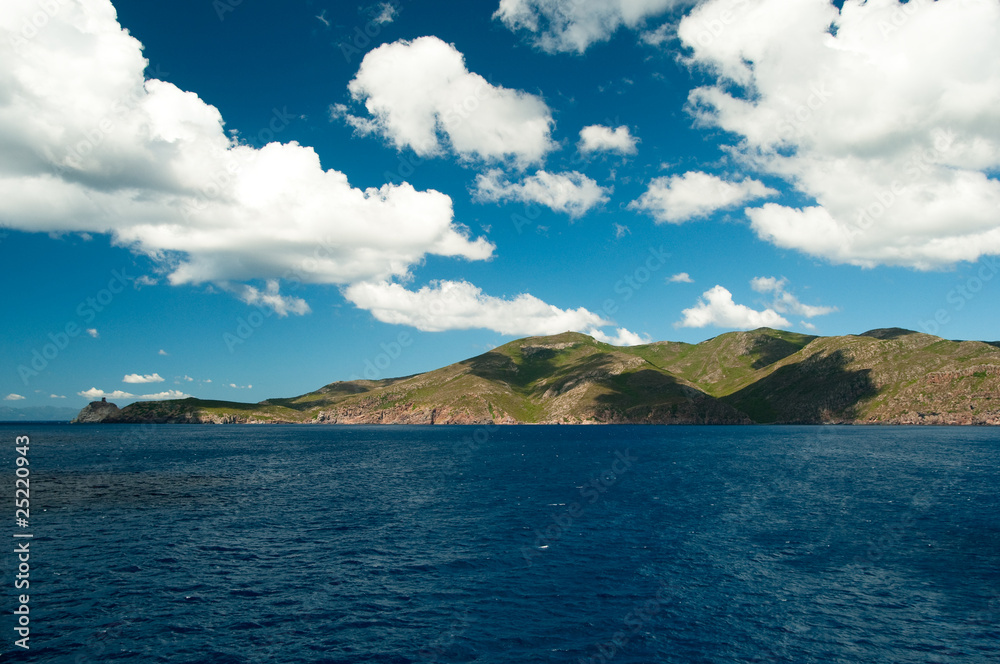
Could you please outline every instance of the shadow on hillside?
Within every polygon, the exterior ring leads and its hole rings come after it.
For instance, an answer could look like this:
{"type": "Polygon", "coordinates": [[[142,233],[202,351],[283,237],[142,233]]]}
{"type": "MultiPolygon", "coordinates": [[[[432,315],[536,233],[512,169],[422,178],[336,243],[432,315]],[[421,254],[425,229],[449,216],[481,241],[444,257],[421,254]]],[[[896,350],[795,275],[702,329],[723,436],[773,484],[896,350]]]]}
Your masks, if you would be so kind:
{"type": "Polygon", "coordinates": [[[858,336],[875,338],[885,340],[890,340],[909,335],[915,334],[915,332],[911,330],[900,328],[883,328],[879,329],[870,330],[859,335],[858,336]]]}
{"type": "Polygon", "coordinates": [[[853,370],[848,369],[849,361],[841,349],[825,356],[814,355],[800,362],[782,367],[751,385],[723,398],[722,401],[746,413],[757,423],[816,423],[856,419],[858,402],[877,395],[877,390],[871,378],[869,369],[853,370]]]}
{"type": "Polygon", "coordinates": [[[749,353],[754,359],[751,365],[753,369],[760,369],[771,365],[797,352],[803,348],[803,344],[797,344],[787,340],[775,337],[766,337],[761,339],[750,349],[749,353]]]}
{"type": "Polygon", "coordinates": [[[459,363],[470,368],[470,373],[487,380],[502,381],[523,392],[530,391],[544,392],[554,388],[559,392],[570,382],[585,377],[589,374],[597,374],[607,373],[615,362],[613,357],[604,353],[596,353],[561,366],[557,365],[556,360],[559,354],[557,350],[542,348],[536,348],[529,353],[524,355],[522,363],[518,364],[504,354],[490,352],[459,363]],[[544,379],[543,384],[537,386],[535,383],[544,379]]]}

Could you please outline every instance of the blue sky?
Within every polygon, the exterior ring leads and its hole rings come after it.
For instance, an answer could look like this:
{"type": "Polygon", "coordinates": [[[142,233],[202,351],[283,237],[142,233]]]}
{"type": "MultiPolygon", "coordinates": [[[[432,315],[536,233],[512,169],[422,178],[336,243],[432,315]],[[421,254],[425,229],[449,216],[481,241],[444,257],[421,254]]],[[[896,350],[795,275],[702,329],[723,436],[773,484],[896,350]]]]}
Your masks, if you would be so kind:
{"type": "Polygon", "coordinates": [[[7,283],[0,388],[6,406],[78,406],[105,394],[121,405],[139,398],[192,396],[244,401],[304,393],[336,380],[408,375],[458,361],[519,337],[577,330],[618,345],[658,340],[700,341],[728,330],[769,326],[828,336],[897,325],[955,339],[997,340],[1000,262],[1000,4],[994,0],[828,2],[824,0],[555,0],[296,2],[14,0],[0,23],[0,269],[7,283]]]}

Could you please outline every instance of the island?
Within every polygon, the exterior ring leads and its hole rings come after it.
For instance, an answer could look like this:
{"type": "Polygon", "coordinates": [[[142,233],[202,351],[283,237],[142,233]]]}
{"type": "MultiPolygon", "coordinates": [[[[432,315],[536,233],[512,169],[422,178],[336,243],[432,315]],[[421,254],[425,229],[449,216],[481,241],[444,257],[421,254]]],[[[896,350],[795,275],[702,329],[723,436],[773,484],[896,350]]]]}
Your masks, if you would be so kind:
{"type": "Polygon", "coordinates": [[[432,371],[397,379],[337,381],[298,397],[268,399],[255,404],[190,398],[170,401],[137,402],[120,409],[104,401],[90,403],[73,422],[80,423],[233,423],[408,424],[892,424],[1000,425],[1000,342],[954,341],[899,328],[876,329],[857,335],[823,337],[763,328],[751,331],[726,333],[697,344],[666,341],[620,348],[574,332],[516,340],[475,357],[432,371]]]}

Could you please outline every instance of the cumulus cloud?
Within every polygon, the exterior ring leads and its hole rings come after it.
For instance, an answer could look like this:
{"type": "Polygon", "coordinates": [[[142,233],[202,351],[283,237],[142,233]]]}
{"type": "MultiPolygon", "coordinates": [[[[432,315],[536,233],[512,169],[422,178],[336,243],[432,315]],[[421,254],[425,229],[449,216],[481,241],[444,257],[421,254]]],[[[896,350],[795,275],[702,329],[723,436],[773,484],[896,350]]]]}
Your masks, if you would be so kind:
{"type": "Polygon", "coordinates": [[[683,272],[670,276],[667,280],[670,283],[693,283],[693,280],[687,272],[683,272]]]}
{"type": "Polygon", "coordinates": [[[95,328],[89,328],[85,330],[87,334],[93,338],[99,338],[99,333],[97,329],[95,328]]]}
{"type": "Polygon", "coordinates": [[[177,390],[170,390],[158,393],[142,395],[137,396],[133,394],[119,390],[108,392],[95,387],[88,390],[76,393],[80,396],[93,400],[104,398],[111,399],[161,400],[190,398],[191,395],[186,394],[177,390]]]}
{"type": "Polygon", "coordinates": [[[493,169],[477,176],[474,196],[481,201],[515,200],[540,204],[575,218],[581,216],[595,206],[605,203],[608,199],[608,190],[598,185],[597,182],[576,171],[561,173],[550,173],[542,170],[516,183],[509,182],[501,169],[493,169]]]}
{"type": "Polygon", "coordinates": [[[119,390],[108,392],[94,387],[87,390],[76,393],[80,396],[93,400],[104,398],[113,398],[118,399],[135,398],[135,395],[119,390]]]}
{"type": "MultiPolygon", "coordinates": [[[[504,299],[488,295],[469,282],[439,281],[413,292],[398,284],[384,282],[355,284],[344,289],[346,298],[359,307],[370,311],[379,320],[386,323],[408,325],[424,331],[438,331],[460,329],[489,329],[504,335],[521,336],[535,336],[556,334],[566,331],[576,331],[595,336],[602,333],[598,329],[612,324],[608,321],[582,307],[577,309],[560,309],[529,294],[521,294],[512,299],[504,299]]],[[[639,338],[623,328],[617,331],[615,339],[622,341],[639,338]]]]}
{"type": "MultiPolygon", "coordinates": [[[[294,143],[270,143],[259,149],[239,143],[225,133],[220,112],[194,94],[163,81],[145,78],[142,45],[118,25],[115,9],[108,0],[65,4],[31,40],[20,39],[19,30],[39,9],[33,0],[8,0],[0,23],[0,186],[0,217],[13,229],[41,232],[100,232],[162,264],[172,285],[290,279],[306,283],[339,284],[404,276],[429,254],[483,261],[492,255],[493,245],[453,222],[452,199],[437,191],[418,191],[406,183],[362,190],[351,186],[343,172],[324,170],[314,149],[294,143]]],[[[479,112],[450,133],[457,150],[512,151],[529,159],[539,156],[527,144],[541,135],[547,150],[549,112],[537,98],[485,85],[479,112]],[[472,128],[494,127],[491,135],[477,143],[472,128]]],[[[278,299],[270,289],[258,296],[298,314],[306,309],[296,300],[278,299]]],[[[283,110],[271,125],[280,127],[293,119],[283,110]]],[[[477,93],[474,82],[464,78],[464,86],[477,93]]]]}
{"type": "Polygon", "coordinates": [[[590,125],[580,130],[580,140],[578,144],[579,151],[584,154],[588,154],[601,151],[614,152],[621,154],[635,154],[637,150],[636,146],[638,139],[630,134],[628,126],[620,126],[614,129],[600,125],[590,125]]]}
{"type": "Polygon", "coordinates": [[[640,335],[632,332],[624,328],[617,328],[613,334],[609,335],[600,330],[592,329],[587,333],[598,341],[616,346],[632,346],[648,344],[652,341],[647,335],[640,335]]]}
{"type": "Polygon", "coordinates": [[[168,354],[164,349],[160,349],[158,352],[158,355],[163,356],[169,356],[169,352],[168,354]]]}
{"type": "Polygon", "coordinates": [[[689,171],[682,175],[656,178],[649,185],[646,192],[637,200],[629,204],[629,208],[651,214],[657,223],[682,223],[694,218],[705,217],[718,210],[730,208],[754,199],[776,195],[778,192],[753,179],[746,178],[739,182],[730,181],[702,172],[689,171]]]}
{"type": "Polygon", "coordinates": [[[191,395],[182,392],[178,390],[168,390],[159,393],[142,395],[135,397],[139,400],[167,400],[191,398],[191,395]]]}
{"type": "Polygon", "coordinates": [[[720,285],[716,286],[702,294],[695,306],[682,310],[682,320],[674,325],[680,327],[701,328],[711,326],[734,329],[753,329],[761,327],[789,327],[790,323],[773,309],[755,310],[745,305],[735,303],[730,291],[720,285]]]}
{"type": "Polygon", "coordinates": [[[280,295],[280,285],[277,279],[267,280],[265,291],[246,284],[241,285],[236,288],[237,297],[246,304],[260,307],[269,308],[282,317],[292,313],[303,315],[310,312],[310,307],[303,299],[280,295]]]}
{"type": "Polygon", "coordinates": [[[3,400],[12,401],[25,400],[27,397],[15,393],[9,393],[3,400]]]}
{"type": "Polygon", "coordinates": [[[139,384],[165,382],[163,381],[166,380],[157,373],[149,375],[131,374],[124,376],[123,381],[124,383],[133,384],[139,384]]]}
{"type": "Polygon", "coordinates": [[[51,394],[50,393],[49,398],[56,399],[64,399],[67,397],[64,395],[51,394]]]}
{"type": "Polygon", "coordinates": [[[550,136],[553,123],[551,111],[542,99],[534,95],[494,85],[466,68],[464,57],[455,47],[433,36],[404,40],[382,45],[366,54],[356,75],[348,87],[355,101],[363,103],[371,117],[357,117],[342,105],[333,107],[333,115],[343,117],[360,133],[377,133],[392,141],[398,149],[409,148],[421,156],[441,156],[448,149],[467,160],[511,160],[522,166],[543,161],[546,154],[555,147],[550,136]]]}
{"type": "Polygon", "coordinates": [[[511,31],[523,30],[532,33],[535,45],[548,52],[573,52],[582,54],[593,43],[608,40],[620,27],[636,28],[642,25],[646,19],[660,14],[678,5],[690,4],[687,0],[501,0],[493,18],[501,20],[511,31]]]}
{"type": "Polygon", "coordinates": [[[831,313],[837,311],[836,307],[809,305],[802,303],[791,293],[785,290],[788,282],[786,278],[766,277],[755,277],[751,282],[751,288],[758,293],[773,295],[773,299],[770,306],[779,313],[799,315],[808,318],[831,313]]]}
{"type": "Polygon", "coordinates": [[[840,11],[828,0],[736,2],[732,0],[706,0],[681,21],[678,32],[693,65],[715,73],[718,83],[694,89],[689,96],[690,108],[700,123],[734,133],[741,141],[730,149],[753,168],[782,177],[816,204],[798,208],[770,203],[747,211],[753,229],[763,240],[835,262],[867,266],[883,264],[929,269],[1000,253],[1000,184],[995,176],[1000,162],[1000,4],[991,0],[912,0],[904,5],[892,0],[847,0],[840,11]],[[718,38],[705,26],[723,26],[718,38]]]}

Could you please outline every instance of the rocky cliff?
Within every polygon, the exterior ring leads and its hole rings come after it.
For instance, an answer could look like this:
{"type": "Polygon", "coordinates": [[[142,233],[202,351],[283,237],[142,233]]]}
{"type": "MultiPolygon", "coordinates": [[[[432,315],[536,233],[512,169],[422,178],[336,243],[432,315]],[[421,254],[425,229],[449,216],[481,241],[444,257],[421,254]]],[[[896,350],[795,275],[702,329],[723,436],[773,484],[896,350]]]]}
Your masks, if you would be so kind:
{"type": "Polygon", "coordinates": [[[100,401],[94,401],[85,406],[71,423],[97,423],[117,421],[121,412],[119,408],[116,404],[107,402],[104,398],[100,401]]]}

